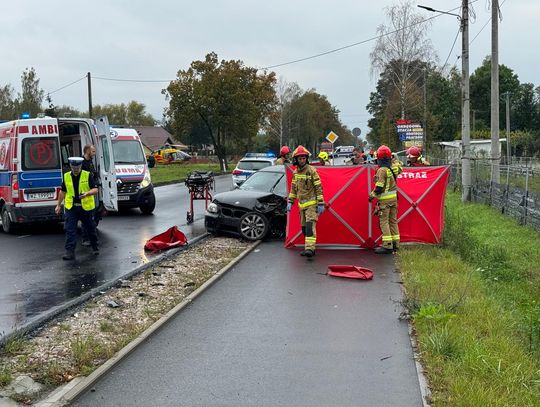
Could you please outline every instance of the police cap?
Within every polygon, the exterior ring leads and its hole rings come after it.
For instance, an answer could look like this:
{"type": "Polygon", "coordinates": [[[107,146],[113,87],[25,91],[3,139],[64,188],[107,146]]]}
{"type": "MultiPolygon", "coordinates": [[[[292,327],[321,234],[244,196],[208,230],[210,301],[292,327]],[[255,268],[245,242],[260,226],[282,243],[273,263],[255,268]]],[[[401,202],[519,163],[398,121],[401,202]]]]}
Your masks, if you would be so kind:
{"type": "Polygon", "coordinates": [[[76,166],[74,167],[81,166],[84,159],[81,157],[69,157],[68,160],[70,166],[76,166]]]}

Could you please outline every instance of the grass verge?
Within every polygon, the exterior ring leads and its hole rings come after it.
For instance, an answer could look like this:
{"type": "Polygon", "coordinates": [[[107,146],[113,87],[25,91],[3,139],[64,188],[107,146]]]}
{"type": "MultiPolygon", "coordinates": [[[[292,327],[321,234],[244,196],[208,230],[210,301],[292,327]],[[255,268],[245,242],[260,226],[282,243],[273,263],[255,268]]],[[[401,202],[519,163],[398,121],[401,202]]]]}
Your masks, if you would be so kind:
{"type": "Polygon", "coordinates": [[[406,247],[400,252],[399,265],[407,292],[405,304],[412,318],[416,332],[423,364],[430,384],[433,406],[540,406],[540,252],[536,246],[540,233],[522,226],[487,206],[473,204],[463,205],[456,194],[447,194],[445,242],[443,247],[406,247]]]}

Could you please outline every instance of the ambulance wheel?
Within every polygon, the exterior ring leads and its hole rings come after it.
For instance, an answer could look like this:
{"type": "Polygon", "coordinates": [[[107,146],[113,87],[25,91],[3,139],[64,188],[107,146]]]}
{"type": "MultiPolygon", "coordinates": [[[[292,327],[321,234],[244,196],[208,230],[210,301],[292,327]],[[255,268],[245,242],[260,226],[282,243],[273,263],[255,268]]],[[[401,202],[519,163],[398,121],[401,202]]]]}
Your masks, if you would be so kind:
{"type": "Polygon", "coordinates": [[[10,234],[10,233],[14,233],[15,229],[15,227],[14,223],[10,220],[8,212],[5,206],[4,206],[1,211],[2,228],[4,232],[10,234]]]}
{"type": "Polygon", "coordinates": [[[250,241],[254,241],[263,239],[267,235],[269,228],[269,223],[266,217],[260,213],[254,212],[248,212],[241,217],[240,222],[238,229],[241,236],[245,239],[250,241]]]}
{"type": "Polygon", "coordinates": [[[155,208],[156,203],[155,196],[153,193],[144,204],[140,205],[139,209],[143,214],[147,215],[151,215],[155,208]]]}

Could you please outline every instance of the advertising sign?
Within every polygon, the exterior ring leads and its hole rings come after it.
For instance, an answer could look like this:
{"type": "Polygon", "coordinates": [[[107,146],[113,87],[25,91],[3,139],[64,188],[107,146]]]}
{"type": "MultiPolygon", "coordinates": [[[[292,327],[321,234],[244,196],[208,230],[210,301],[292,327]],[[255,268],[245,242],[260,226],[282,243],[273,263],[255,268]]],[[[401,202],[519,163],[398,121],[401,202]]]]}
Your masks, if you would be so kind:
{"type": "Polygon", "coordinates": [[[399,120],[395,121],[397,134],[401,142],[405,143],[405,147],[416,146],[422,146],[424,138],[424,132],[422,124],[408,120],[399,120]]]}

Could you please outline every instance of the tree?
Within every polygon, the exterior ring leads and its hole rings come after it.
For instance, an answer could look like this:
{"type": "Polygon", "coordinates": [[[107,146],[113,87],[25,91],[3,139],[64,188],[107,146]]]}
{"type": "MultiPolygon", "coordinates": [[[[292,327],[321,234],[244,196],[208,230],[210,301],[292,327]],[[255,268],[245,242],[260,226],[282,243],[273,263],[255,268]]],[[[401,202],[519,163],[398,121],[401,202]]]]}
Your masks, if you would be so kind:
{"type": "Polygon", "coordinates": [[[372,73],[378,73],[385,72],[392,85],[394,94],[399,102],[397,106],[401,120],[407,117],[407,110],[418,103],[418,82],[422,80],[424,74],[423,69],[425,65],[421,63],[435,58],[435,54],[431,42],[427,37],[427,31],[431,24],[419,14],[414,12],[415,5],[409,0],[386,8],[386,15],[389,21],[389,25],[381,25],[376,29],[379,36],[370,55],[372,73]]]}
{"type": "Polygon", "coordinates": [[[187,70],[180,70],[177,74],[177,79],[173,81],[162,92],[169,99],[169,105],[164,114],[177,136],[191,131],[201,121],[207,129],[223,169],[226,170],[227,160],[226,156],[229,150],[246,150],[252,142],[259,129],[274,109],[277,102],[274,87],[275,73],[257,73],[257,69],[244,66],[243,62],[238,60],[220,61],[214,52],[207,54],[204,61],[193,61],[187,70]]]}
{"type": "Polygon", "coordinates": [[[14,91],[10,84],[0,87],[0,119],[8,120],[17,118],[17,115],[15,106],[14,97],[13,99],[14,91]]]}
{"type": "Polygon", "coordinates": [[[291,107],[291,103],[294,98],[297,98],[301,95],[302,91],[297,83],[288,83],[281,77],[275,86],[275,90],[278,101],[275,111],[270,114],[268,118],[268,121],[264,127],[267,133],[267,141],[269,145],[267,147],[272,149],[278,152],[282,145],[288,145],[290,136],[290,123],[291,117],[294,113],[291,107]]]}
{"type": "Polygon", "coordinates": [[[511,129],[524,130],[529,130],[538,129],[537,125],[539,120],[538,113],[538,103],[537,96],[534,89],[534,85],[530,83],[520,84],[518,93],[514,95],[510,95],[511,117],[510,123],[511,125],[511,129]]]}
{"type": "Polygon", "coordinates": [[[21,77],[21,91],[15,101],[15,107],[17,114],[21,114],[23,111],[29,113],[31,117],[36,117],[38,113],[42,112],[42,105],[44,97],[44,91],[39,88],[39,80],[35,71],[34,68],[26,68],[21,77]]]}
{"type": "Polygon", "coordinates": [[[131,100],[127,105],[123,103],[119,104],[115,104],[97,105],[93,107],[93,116],[107,115],[110,124],[136,126],[147,125],[152,126],[156,124],[155,119],[144,110],[146,109],[145,105],[131,100]]]}
{"type": "MultiPolygon", "coordinates": [[[[489,56],[484,59],[481,66],[477,68],[470,77],[470,101],[471,110],[475,110],[475,119],[477,128],[489,128],[491,119],[491,60],[489,56]]],[[[500,94],[509,92],[515,95],[518,94],[520,87],[519,79],[513,70],[504,65],[499,65],[499,90],[500,94]]],[[[505,104],[500,102],[500,108],[499,117],[505,118],[505,104]]]]}

